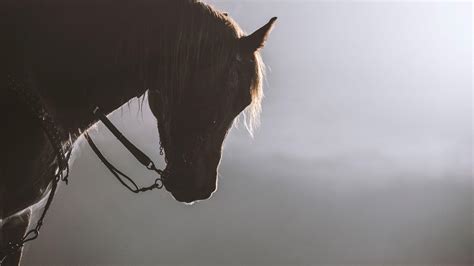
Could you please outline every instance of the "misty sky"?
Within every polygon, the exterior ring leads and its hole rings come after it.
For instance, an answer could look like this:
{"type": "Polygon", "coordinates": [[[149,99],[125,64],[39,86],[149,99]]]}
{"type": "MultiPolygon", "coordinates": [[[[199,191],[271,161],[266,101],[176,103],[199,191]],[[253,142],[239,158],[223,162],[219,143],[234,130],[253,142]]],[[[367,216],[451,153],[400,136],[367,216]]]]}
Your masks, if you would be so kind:
{"type": "MultiPolygon", "coordinates": [[[[472,182],[472,7],[470,2],[376,2],[212,1],[219,9],[227,11],[249,33],[275,16],[279,18],[262,54],[268,70],[261,126],[252,140],[242,126],[233,129],[226,142],[220,170],[219,189],[211,199],[189,206],[176,202],[166,190],[137,195],[124,190],[84,143],[72,168],[69,187],[62,185],[47,217],[40,238],[26,248],[24,265],[169,264],[194,265],[252,264],[256,265],[370,264],[448,264],[471,265],[474,246],[472,182]]],[[[158,153],[158,134],[155,120],[147,108],[139,114],[136,103],[114,114],[111,120],[162,166],[163,162],[158,153]]],[[[152,182],[148,175],[103,127],[91,135],[109,158],[144,183],[152,182]]]]}

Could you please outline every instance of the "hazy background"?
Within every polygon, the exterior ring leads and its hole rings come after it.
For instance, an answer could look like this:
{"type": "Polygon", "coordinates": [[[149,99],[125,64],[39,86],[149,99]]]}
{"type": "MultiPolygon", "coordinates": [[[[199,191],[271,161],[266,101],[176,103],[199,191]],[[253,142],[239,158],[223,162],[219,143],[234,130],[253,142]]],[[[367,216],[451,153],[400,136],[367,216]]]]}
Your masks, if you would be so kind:
{"type": "MultiPolygon", "coordinates": [[[[252,140],[243,128],[233,129],[225,144],[225,151],[220,170],[219,189],[210,200],[187,206],[177,202],[165,190],[136,196],[124,190],[85,144],[73,166],[69,187],[62,186],[48,215],[40,238],[26,248],[24,265],[169,264],[195,265],[226,264],[284,265],[345,264],[457,264],[471,265],[474,241],[472,183],[472,8],[470,2],[376,2],[212,1],[218,8],[228,11],[248,33],[255,30],[273,16],[280,17],[263,53],[268,69],[262,125],[252,140]]],[[[158,153],[158,135],[154,119],[147,107],[141,115],[133,103],[130,111],[116,112],[112,117],[118,126],[141,147],[161,163],[158,153]]],[[[101,125],[93,135],[108,157],[146,184],[146,173],[101,125]]]]}

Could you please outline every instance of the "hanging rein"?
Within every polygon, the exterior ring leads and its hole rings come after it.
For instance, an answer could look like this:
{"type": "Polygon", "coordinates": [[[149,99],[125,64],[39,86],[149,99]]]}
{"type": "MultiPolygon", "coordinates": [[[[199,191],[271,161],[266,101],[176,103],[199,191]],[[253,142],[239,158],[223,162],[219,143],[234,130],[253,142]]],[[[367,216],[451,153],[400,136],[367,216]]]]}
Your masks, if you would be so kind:
{"type": "MultiPolygon", "coordinates": [[[[35,227],[27,232],[19,241],[11,242],[4,248],[0,249],[0,264],[1,266],[7,257],[17,252],[28,242],[34,240],[38,237],[46,215],[54,198],[59,182],[63,181],[68,185],[69,167],[68,162],[72,149],[72,145],[70,141],[66,142],[63,146],[61,139],[61,130],[53,119],[46,110],[39,96],[31,90],[23,83],[22,84],[8,75],[8,90],[26,106],[29,108],[34,118],[39,120],[43,131],[47,137],[54,150],[58,167],[54,177],[45,207],[35,227]]],[[[100,120],[140,163],[149,170],[155,172],[159,177],[155,179],[154,183],[147,187],[139,187],[133,179],[119,170],[105,158],[91,138],[89,134],[85,131],[84,136],[92,149],[101,161],[117,179],[120,183],[133,193],[138,193],[156,189],[161,189],[163,185],[164,174],[163,170],[157,169],[152,160],[124,136],[102,112],[97,106],[92,113],[99,120],[100,120]]]]}
{"type": "Polygon", "coordinates": [[[100,151],[91,138],[87,132],[84,135],[90,146],[104,165],[109,169],[112,174],[116,177],[118,181],[132,192],[137,193],[155,189],[161,189],[163,185],[164,172],[161,170],[156,168],[152,160],[132,143],[120,132],[106,116],[102,113],[97,106],[93,112],[93,113],[113,134],[143,166],[145,166],[148,170],[156,172],[159,177],[155,179],[155,183],[147,187],[140,188],[131,178],[119,170],[108,161],[100,151]],[[129,181],[132,186],[126,183],[122,177],[129,181]]]}

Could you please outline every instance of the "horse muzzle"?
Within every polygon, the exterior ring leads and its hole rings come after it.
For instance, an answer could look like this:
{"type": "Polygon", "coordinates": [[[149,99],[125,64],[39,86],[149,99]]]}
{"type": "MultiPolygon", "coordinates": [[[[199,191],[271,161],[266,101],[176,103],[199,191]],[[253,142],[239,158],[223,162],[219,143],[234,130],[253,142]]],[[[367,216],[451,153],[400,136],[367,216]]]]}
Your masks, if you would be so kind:
{"type": "Polygon", "coordinates": [[[165,177],[163,181],[164,186],[173,196],[177,201],[189,203],[200,200],[208,199],[216,189],[217,172],[215,168],[214,171],[207,171],[206,167],[193,165],[192,167],[173,167],[169,164],[165,170],[165,177]]]}

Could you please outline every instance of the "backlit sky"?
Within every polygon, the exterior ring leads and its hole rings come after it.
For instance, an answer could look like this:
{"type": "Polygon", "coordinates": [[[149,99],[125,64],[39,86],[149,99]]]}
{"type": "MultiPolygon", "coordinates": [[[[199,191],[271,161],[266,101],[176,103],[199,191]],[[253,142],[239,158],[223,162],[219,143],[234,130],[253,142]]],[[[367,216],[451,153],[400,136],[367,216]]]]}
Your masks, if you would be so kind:
{"type": "MultiPolygon", "coordinates": [[[[117,183],[85,143],[73,164],[69,187],[62,186],[49,213],[40,238],[26,248],[24,265],[162,264],[199,265],[252,264],[256,265],[375,264],[450,264],[471,265],[474,241],[472,183],[472,7],[470,2],[368,2],[288,1],[212,1],[219,9],[227,11],[247,32],[251,32],[278,15],[278,21],[262,54],[268,68],[261,126],[252,140],[243,127],[233,129],[226,142],[220,170],[219,189],[211,199],[189,206],[176,202],[168,192],[160,191],[138,196],[130,193],[117,183]]],[[[158,152],[158,135],[154,119],[147,107],[141,115],[133,103],[130,109],[116,112],[112,117],[113,121],[142,148],[162,165],[158,152]]],[[[92,134],[107,155],[123,169],[147,183],[146,174],[103,126],[92,134]]]]}

